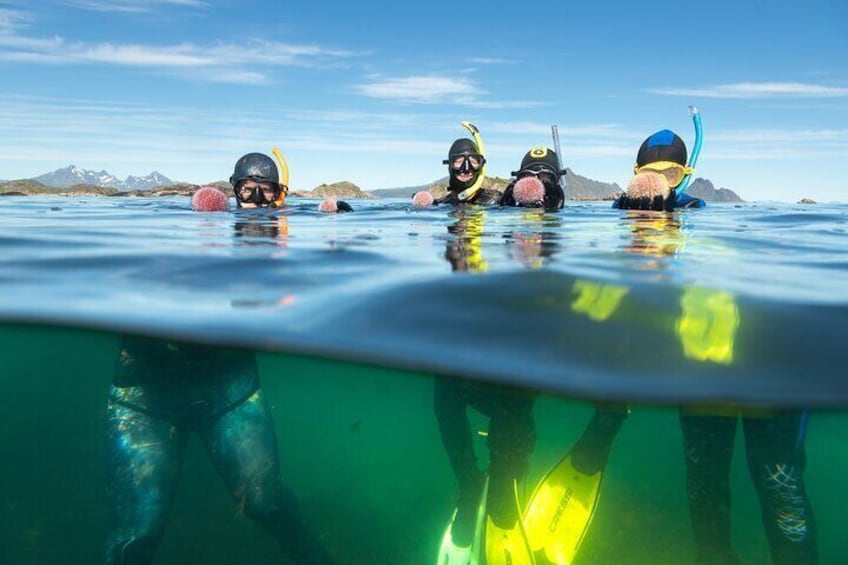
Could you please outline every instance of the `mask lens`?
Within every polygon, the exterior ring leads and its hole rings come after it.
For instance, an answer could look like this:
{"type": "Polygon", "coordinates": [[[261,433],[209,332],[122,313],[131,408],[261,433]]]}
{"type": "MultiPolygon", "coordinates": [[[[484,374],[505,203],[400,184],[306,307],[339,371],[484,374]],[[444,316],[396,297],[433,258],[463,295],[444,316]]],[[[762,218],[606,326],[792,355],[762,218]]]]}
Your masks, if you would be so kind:
{"type": "Polygon", "coordinates": [[[455,155],[450,158],[450,166],[453,171],[476,171],[480,169],[484,162],[483,155],[463,153],[464,154],[455,155]]]}
{"type": "Polygon", "coordinates": [[[638,169],[636,173],[643,172],[651,172],[663,175],[671,188],[677,187],[682,181],[686,174],[685,168],[678,164],[672,164],[668,166],[653,166],[649,164],[638,169]]]}
{"type": "Polygon", "coordinates": [[[238,188],[237,194],[240,201],[248,203],[261,204],[274,202],[279,197],[279,190],[272,186],[265,184],[245,184],[238,188]]]}
{"type": "Polygon", "coordinates": [[[248,202],[253,200],[256,189],[255,186],[246,187],[248,186],[243,186],[238,189],[238,195],[240,200],[248,202]]]}
{"type": "Polygon", "coordinates": [[[685,175],[684,171],[682,167],[675,167],[673,168],[667,169],[662,172],[668,181],[670,187],[675,187],[679,185],[682,181],[685,175]]]}
{"type": "Polygon", "coordinates": [[[517,178],[519,179],[532,176],[544,183],[552,183],[556,175],[554,172],[547,168],[541,168],[536,170],[532,169],[525,169],[518,172],[517,178]]]}

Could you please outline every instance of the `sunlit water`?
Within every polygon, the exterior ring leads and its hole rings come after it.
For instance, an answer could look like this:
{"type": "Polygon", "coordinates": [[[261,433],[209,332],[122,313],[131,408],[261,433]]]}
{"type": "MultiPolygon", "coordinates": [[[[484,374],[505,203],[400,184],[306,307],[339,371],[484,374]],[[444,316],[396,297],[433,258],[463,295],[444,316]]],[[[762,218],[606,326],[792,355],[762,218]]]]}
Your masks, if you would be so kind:
{"type": "MultiPolygon", "coordinates": [[[[456,483],[443,448],[433,410],[433,375],[506,383],[542,392],[534,407],[538,438],[521,496],[528,497],[536,482],[579,438],[598,401],[626,402],[632,407],[611,452],[594,521],[577,556],[577,563],[692,563],[695,550],[687,503],[679,405],[732,405],[760,415],[774,409],[812,410],[806,430],[807,489],[818,523],[818,550],[821,563],[845,563],[848,551],[841,537],[842,509],[848,505],[846,432],[848,396],[842,350],[848,323],[848,205],[719,205],[672,215],[615,211],[606,203],[571,203],[561,212],[545,214],[514,209],[412,209],[406,201],[353,201],[354,214],[330,215],[316,213],[316,201],[297,200],[284,212],[195,213],[187,198],[0,198],[0,423],[5,452],[0,470],[0,563],[96,563],[102,561],[106,523],[103,458],[105,403],[122,334],[139,334],[171,340],[242,346],[257,351],[263,390],[272,407],[285,481],[298,495],[308,520],[341,563],[435,563],[440,539],[455,504],[456,483]]],[[[237,510],[201,447],[193,442],[156,563],[266,563],[281,559],[272,539],[237,510]]],[[[733,544],[742,563],[768,563],[769,551],[739,432],[731,472],[733,544]]],[[[485,430],[486,420],[473,412],[475,429],[485,430]]],[[[474,441],[485,465],[485,440],[474,441]]]]}

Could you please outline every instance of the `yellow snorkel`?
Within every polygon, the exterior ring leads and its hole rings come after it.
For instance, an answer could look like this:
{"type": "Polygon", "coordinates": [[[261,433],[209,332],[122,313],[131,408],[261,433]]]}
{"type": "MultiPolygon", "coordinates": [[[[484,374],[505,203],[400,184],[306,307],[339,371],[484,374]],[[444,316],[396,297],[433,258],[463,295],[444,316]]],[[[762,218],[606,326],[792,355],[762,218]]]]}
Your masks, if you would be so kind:
{"type": "Polygon", "coordinates": [[[274,203],[277,207],[281,207],[285,202],[289,188],[289,169],[286,161],[283,155],[280,151],[278,147],[273,147],[272,152],[278,163],[280,170],[280,180],[281,188],[280,197],[274,203]]]}
{"type": "Polygon", "coordinates": [[[459,193],[458,198],[461,202],[471,199],[481,189],[485,177],[486,167],[484,146],[477,127],[466,121],[464,121],[460,124],[471,133],[478,151],[483,158],[483,164],[481,168],[477,179],[473,185],[459,193]]]}

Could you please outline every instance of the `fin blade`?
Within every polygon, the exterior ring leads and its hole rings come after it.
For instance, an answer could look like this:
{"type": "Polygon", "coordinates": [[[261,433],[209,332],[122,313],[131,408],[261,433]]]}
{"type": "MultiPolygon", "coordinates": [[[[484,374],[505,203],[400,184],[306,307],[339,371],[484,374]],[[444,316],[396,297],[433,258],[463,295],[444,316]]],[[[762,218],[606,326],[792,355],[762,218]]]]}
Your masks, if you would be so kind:
{"type": "Polygon", "coordinates": [[[535,553],[542,553],[552,564],[567,564],[573,562],[582,541],[591,523],[599,497],[603,472],[599,471],[593,475],[585,475],[573,467],[570,452],[554,466],[536,487],[524,515],[523,522],[531,550],[535,553]]]}

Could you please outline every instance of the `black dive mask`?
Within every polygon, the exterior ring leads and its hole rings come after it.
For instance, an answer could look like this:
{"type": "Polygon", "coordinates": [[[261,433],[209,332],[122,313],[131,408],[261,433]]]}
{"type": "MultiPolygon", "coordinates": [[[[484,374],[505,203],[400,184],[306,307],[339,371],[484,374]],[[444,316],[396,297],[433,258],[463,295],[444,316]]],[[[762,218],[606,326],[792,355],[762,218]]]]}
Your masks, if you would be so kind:
{"type": "Polygon", "coordinates": [[[272,207],[276,206],[276,201],[280,198],[281,189],[279,185],[275,183],[273,187],[259,186],[253,186],[249,187],[241,186],[234,190],[236,198],[239,204],[244,203],[248,203],[253,204],[258,207],[272,207]]]}
{"type": "Polygon", "coordinates": [[[535,165],[518,171],[515,171],[511,174],[519,179],[529,177],[535,177],[545,185],[546,189],[557,184],[559,180],[559,176],[556,171],[546,166],[535,165]]]}
{"type": "Polygon", "coordinates": [[[476,172],[480,170],[486,162],[485,157],[478,153],[471,153],[465,152],[460,154],[450,155],[448,159],[444,160],[442,163],[448,165],[452,173],[465,173],[476,172]]]}

